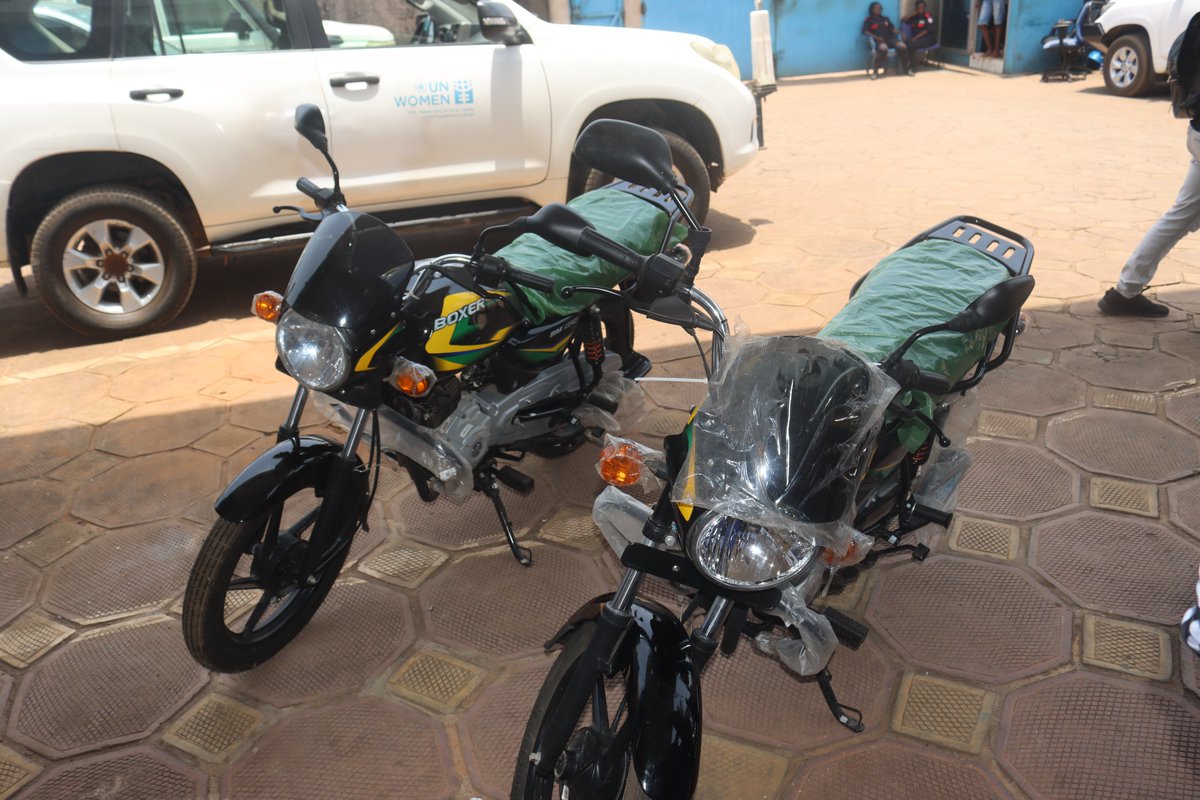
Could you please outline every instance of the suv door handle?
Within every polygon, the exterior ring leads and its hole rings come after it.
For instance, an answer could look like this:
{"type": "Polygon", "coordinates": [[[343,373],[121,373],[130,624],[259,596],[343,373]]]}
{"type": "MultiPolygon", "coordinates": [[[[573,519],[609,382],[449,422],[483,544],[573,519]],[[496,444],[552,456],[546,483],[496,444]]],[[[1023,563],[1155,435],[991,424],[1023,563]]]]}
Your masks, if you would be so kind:
{"type": "Polygon", "coordinates": [[[347,85],[361,83],[369,86],[378,85],[380,82],[380,76],[362,73],[348,73],[332,77],[329,82],[332,88],[345,88],[347,85]]]}
{"type": "Polygon", "coordinates": [[[184,93],[182,89],[174,88],[151,88],[149,89],[143,89],[131,90],[129,93],[130,98],[137,101],[145,101],[156,96],[164,95],[170,99],[176,99],[182,96],[184,93]]]}

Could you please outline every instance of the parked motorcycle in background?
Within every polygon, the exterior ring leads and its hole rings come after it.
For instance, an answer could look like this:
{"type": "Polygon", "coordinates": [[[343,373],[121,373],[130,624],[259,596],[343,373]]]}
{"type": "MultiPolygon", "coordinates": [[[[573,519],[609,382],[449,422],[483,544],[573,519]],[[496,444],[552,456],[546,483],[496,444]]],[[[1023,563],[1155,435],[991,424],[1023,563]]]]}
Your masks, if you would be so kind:
{"type": "Polygon", "coordinates": [[[283,296],[266,292],[255,297],[255,313],[276,325],[277,366],[300,384],[273,446],[238,475],[215,502],[218,517],[193,566],[184,598],[183,627],[188,650],[200,664],[222,673],[248,669],[270,658],[296,636],[324,600],[368,515],[384,458],[407,470],[421,499],[463,501],[478,491],[490,497],[512,552],[524,565],[532,564],[530,552],[517,543],[499,490],[501,484],[522,494],[533,490],[533,479],[499,462],[517,462],[528,452],[551,458],[577,449],[590,428],[604,427],[620,401],[621,380],[641,376],[651,365],[633,349],[632,310],[663,321],[692,326],[694,314],[675,297],[695,276],[709,235],[687,208],[688,189],[676,184],[666,142],[649,128],[600,119],[581,132],[574,154],[585,164],[608,174],[624,173],[640,184],[618,183],[483,232],[473,252],[416,262],[404,241],[378,219],[346,208],[319,108],[306,104],[296,110],[296,130],[327,158],[333,173],[333,188],[321,188],[301,177],[296,187],[317,204],[317,214],[291,209],[319,225],[299,259],[283,296]],[[348,432],[344,441],[300,433],[301,414],[312,394],[348,432]],[[485,247],[487,239],[503,232],[525,234],[492,255],[485,247]],[[632,169],[610,169],[613,152],[632,169]],[[367,464],[356,451],[363,440],[370,444],[367,464]]]}
{"type": "Polygon", "coordinates": [[[562,648],[535,701],[518,754],[511,795],[516,800],[630,800],[683,800],[695,794],[702,744],[701,671],[718,648],[731,654],[743,633],[799,675],[814,677],[835,720],[856,732],[863,730],[861,714],[837,700],[828,664],[838,642],[857,648],[869,633],[864,625],[832,608],[818,613],[811,603],[832,582],[887,553],[906,552],[923,561],[928,546],[902,542],[906,536],[930,522],[949,525],[955,484],[968,463],[945,430],[966,431],[972,421],[956,419],[970,403],[964,393],[1007,359],[1020,326],[1019,310],[1033,289],[1031,243],[1015,234],[976,218],[959,217],[929,229],[883,261],[857,284],[847,305],[818,336],[730,337],[718,313],[710,320],[717,336],[708,395],[681,433],[667,437],[661,454],[629,442],[615,442],[600,464],[601,475],[614,485],[628,486],[654,473],[665,482],[652,508],[610,486],[596,499],[592,517],[628,568],[617,590],[579,609],[546,645],[562,648]],[[691,588],[691,601],[680,614],[637,594],[646,575],[691,588]]]}

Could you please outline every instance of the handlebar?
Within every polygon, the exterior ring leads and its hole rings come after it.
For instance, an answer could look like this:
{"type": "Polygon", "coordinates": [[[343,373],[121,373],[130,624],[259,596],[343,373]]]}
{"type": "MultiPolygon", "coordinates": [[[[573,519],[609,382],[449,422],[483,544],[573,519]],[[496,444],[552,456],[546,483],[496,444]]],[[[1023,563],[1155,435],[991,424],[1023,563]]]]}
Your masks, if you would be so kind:
{"type": "Polygon", "coordinates": [[[338,193],[333,189],[319,187],[313,181],[301,176],[296,183],[296,187],[301,193],[310,198],[325,215],[331,213],[339,204],[344,202],[338,193]]]}
{"type": "Polygon", "coordinates": [[[891,377],[897,381],[903,390],[917,390],[936,395],[943,395],[949,393],[952,387],[952,383],[947,377],[937,373],[922,370],[912,361],[903,359],[888,371],[891,377]]]}
{"type": "Polygon", "coordinates": [[[496,285],[503,281],[508,281],[514,284],[525,286],[543,293],[550,293],[554,291],[554,281],[547,277],[511,266],[505,259],[497,256],[484,254],[476,262],[474,271],[478,278],[486,284],[496,285]]]}
{"type": "Polygon", "coordinates": [[[579,246],[590,253],[614,264],[632,272],[637,272],[641,270],[648,260],[631,249],[604,236],[592,228],[587,228],[580,234],[578,242],[579,246]]]}

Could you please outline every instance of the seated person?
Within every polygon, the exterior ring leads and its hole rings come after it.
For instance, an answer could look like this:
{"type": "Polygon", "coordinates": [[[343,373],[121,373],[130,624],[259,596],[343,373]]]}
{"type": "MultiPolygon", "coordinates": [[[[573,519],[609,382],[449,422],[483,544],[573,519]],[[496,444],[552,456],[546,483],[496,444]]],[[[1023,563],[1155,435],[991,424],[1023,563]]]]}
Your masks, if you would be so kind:
{"type": "Polygon", "coordinates": [[[930,47],[936,45],[936,39],[933,16],[928,12],[925,0],[918,0],[914,9],[914,13],[902,19],[902,24],[907,25],[912,32],[907,42],[911,51],[930,47]]]}
{"type": "Polygon", "coordinates": [[[874,51],[874,61],[870,79],[876,79],[886,65],[888,48],[895,48],[903,72],[909,75],[914,75],[909,59],[909,52],[905,43],[900,41],[895,28],[890,19],[882,14],[882,5],[878,2],[872,2],[869,7],[868,15],[864,21],[861,32],[872,40],[874,51]]]}

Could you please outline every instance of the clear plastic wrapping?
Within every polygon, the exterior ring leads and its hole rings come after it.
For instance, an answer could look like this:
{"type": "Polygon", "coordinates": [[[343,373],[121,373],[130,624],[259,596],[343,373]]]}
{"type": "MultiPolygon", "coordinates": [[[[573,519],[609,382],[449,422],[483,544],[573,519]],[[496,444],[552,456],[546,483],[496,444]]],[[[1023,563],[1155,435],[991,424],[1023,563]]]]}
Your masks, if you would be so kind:
{"type": "Polygon", "coordinates": [[[607,486],[597,497],[593,504],[593,520],[606,540],[619,556],[628,544],[643,542],[643,528],[652,511],[650,507],[612,486],[607,486]]]}
{"type": "Polygon", "coordinates": [[[604,447],[595,468],[600,477],[606,481],[627,488],[637,485],[642,491],[656,493],[662,490],[663,482],[656,473],[662,471],[665,475],[665,457],[662,452],[635,441],[605,434],[604,447]],[[624,477],[624,482],[610,482],[609,477],[613,471],[620,471],[624,477]]]}
{"type": "Polygon", "coordinates": [[[843,345],[805,336],[769,337],[734,336],[727,344],[725,357],[691,429],[689,456],[674,486],[675,499],[778,530],[786,530],[842,554],[853,537],[854,498],[871,450],[871,444],[897,386],[887,375],[843,345]]]}
{"type": "Polygon", "coordinates": [[[600,428],[610,434],[618,433],[643,415],[645,408],[645,392],[636,381],[627,378],[613,370],[604,374],[598,384],[590,394],[588,398],[595,398],[610,406],[615,405],[617,410],[611,413],[586,401],[577,408],[574,414],[583,426],[589,428],[600,428]]]}
{"type": "Polygon", "coordinates": [[[813,675],[821,671],[828,663],[837,645],[837,638],[828,619],[808,606],[802,586],[788,588],[783,591],[780,605],[772,612],[779,615],[796,634],[789,636],[772,635],[769,630],[756,637],[756,642],[761,650],[778,656],[785,666],[801,675],[813,675]]]}

